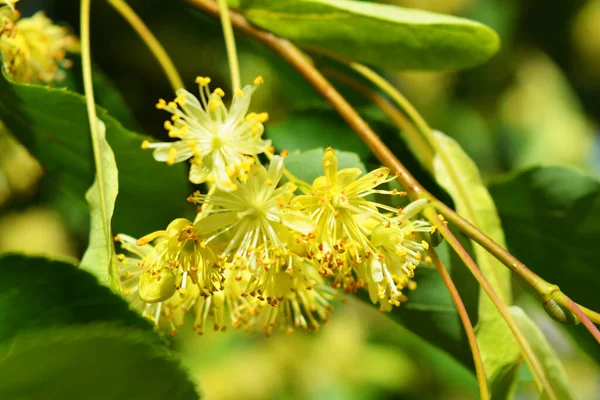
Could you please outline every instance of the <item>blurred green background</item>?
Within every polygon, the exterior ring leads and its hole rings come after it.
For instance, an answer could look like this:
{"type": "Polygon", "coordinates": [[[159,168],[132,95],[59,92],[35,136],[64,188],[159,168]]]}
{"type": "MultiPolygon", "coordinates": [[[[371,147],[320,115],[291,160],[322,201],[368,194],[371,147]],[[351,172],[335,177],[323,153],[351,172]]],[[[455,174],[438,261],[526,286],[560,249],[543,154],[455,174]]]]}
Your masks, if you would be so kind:
{"type": "MultiPolygon", "coordinates": [[[[543,164],[566,164],[596,176],[600,171],[600,142],[597,128],[600,117],[600,0],[509,0],[387,0],[388,3],[463,16],[494,27],[502,39],[502,50],[483,66],[459,72],[411,72],[383,71],[421,111],[431,126],[455,138],[478,165],[485,179],[522,167],[543,164]]],[[[475,377],[454,360],[359,301],[350,298],[338,306],[331,321],[318,333],[277,334],[270,338],[233,331],[196,336],[184,329],[173,344],[200,383],[206,399],[465,399],[478,398],[475,377]]],[[[292,150],[303,145],[303,132],[323,123],[338,148],[357,152],[368,165],[377,163],[330,108],[298,74],[262,46],[237,35],[243,83],[261,74],[266,80],[253,99],[254,110],[268,111],[272,115],[265,134],[279,132],[280,146],[292,150]]],[[[80,257],[86,238],[70,232],[53,209],[46,205],[37,192],[44,173],[38,163],[0,127],[0,251],[13,250],[80,257]]],[[[93,2],[92,43],[94,62],[114,81],[136,117],[133,128],[162,140],[167,136],[161,125],[166,116],[154,108],[157,98],[172,98],[170,87],[157,63],[126,23],[104,2],[93,2]]],[[[190,90],[197,75],[211,76],[218,87],[228,88],[229,71],[219,24],[178,1],[133,0],[129,1],[168,50],[190,90]]],[[[600,399],[600,369],[555,322],[550,321],[516,280],[517,302],[538,322],[562,359],[575,395],[582,400],[600,399]]],[[[26,16],[42,8],[54,19],[78,29],[78,8],[72,0],[46,1],[22,0],[21,10],[26,16]]],[[[384,116],[359,95],[348,92],[351,100],[401,157],[411,157],[384,116]]],[[[527,369],[523,367],[517,399],[536,399],[533,383],[527,369]]],[[[316,58],[317,66],[327,62],[316,58]]]]}

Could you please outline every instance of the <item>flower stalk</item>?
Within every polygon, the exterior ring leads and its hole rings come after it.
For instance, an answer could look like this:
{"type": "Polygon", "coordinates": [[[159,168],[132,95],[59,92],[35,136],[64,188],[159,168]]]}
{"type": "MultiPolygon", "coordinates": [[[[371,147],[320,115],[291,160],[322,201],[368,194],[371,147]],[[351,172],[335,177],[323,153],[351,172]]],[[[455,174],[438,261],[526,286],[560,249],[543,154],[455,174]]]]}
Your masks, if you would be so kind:
{"type": "Polygon", "coordinates": [[[230,71],[233,90],[236,92],[241,89],[239,66],[236,47],[235,39],[229,14],[229,8],[226,0],[218,0],[218,3],[220,12],[220,16],[226,48],[230,71]]]}
{"type": "Polygon", "coordinates": [[[460,318],[466,333],[473,357],[480,394],[480,400],[486,400],[490,399],[490,395],[481,354],[474,330],[466,309],[458,291],[451,277],[436,251],[432,248],[428,253],[431,258],[433,263],[441,277],[449,292],[456,307],[460,318]]]}

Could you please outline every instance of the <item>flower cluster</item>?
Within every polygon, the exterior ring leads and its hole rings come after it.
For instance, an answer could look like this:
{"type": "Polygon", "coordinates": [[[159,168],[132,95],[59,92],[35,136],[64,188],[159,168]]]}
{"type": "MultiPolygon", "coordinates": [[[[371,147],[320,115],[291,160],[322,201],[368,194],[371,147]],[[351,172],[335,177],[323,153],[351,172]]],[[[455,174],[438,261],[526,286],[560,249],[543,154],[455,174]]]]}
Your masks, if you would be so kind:
{"type": "Polygon", "coordinates": [[[71,63],[66,57],[67,52],[79,52],[79,42],[67,29],[53,24],[51,20],[45,16],[44,12],[39,12],[28,18],[19,18],[19,14],[13,5],[19,0],[3,0],[6,5],[0,5],[0,49],[6,71],[16,82],[31,83],[44,83],[49,84],[64,78],[64,69],[69,67],[71,63]]]}
{"type": "Polygon", "coordinates": [[[267,114],[248,113],[251,95],[262,79],[236,94],[228,111],[222,100],[224,94],[221,89],[208,91],[209,78],[197,78],[200,88],[200,100],[182,89],[173,103],[160,100],[157,107],[173,114],[172,120],[164,123],[175,142],[153,144],[146,142],[141,147],[154,149],[154,159],[170,164],[191,159],[190,180],[195,183],[207,183],[207,193],[196,192],[187,199],[199,207],[196,220],[176,219],[165,230],[154,232],[138,240],[125,235],[116,236],[124,252],[119,255],[122,293],[132,304],[157,325],[175,333],[191,310],[194,315],[193,329],[201,335],[211,322],[214,330],[225,330],[228,325],[250,331],[260,328],[269,336],[274,328],[316,330],[330,317],[333,303],[340,292],[353,293],[362,288],[367,289],[373,302],[386,312],[406,300],[405,290],[414,288],[414,270],[422,261],[429,246],[423,238],[433,230],[427,223],[416,218],[426,204],[425,200],[415,201],[402,209],[372,200],[376,196],[406,196],[405,192],[379,188],[395,178],[386,167],[364,174],[357,168],[339,169],[336,153],[330,148],[323,153],[323,175],[310,184],[299,180],[286,170],[284,157],[272,155],[269,141],[261,139],[267,114]],[[265,167],[257,156],[263,152],[270,161],[265,167]]]}

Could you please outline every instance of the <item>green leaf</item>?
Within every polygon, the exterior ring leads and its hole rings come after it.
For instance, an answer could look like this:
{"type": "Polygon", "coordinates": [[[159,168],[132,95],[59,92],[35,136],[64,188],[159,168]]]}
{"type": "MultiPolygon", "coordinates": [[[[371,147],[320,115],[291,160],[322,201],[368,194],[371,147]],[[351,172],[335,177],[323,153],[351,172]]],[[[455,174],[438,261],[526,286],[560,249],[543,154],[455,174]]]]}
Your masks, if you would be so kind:
{"type": "Polygon", "coordinates": [[[97,119],[97,130],[99,145],[99,157],[101,169],[95,179],[93,184],[85,195],[90,207],[91,221],[89,246],[83,256],[80,267],[96,276],[102,285],[116,284],[118,289],[118,276],[108,275],[114,273],[113,263],[114,245],[111,230],[111,221],[118,192],[118,172],[113,151],[106,140],[105,133],[106,129],[104,123],[97,119]]]}
{"type": "MultiPolygon", "coordinates": [[[[451,196],[455,203],[456,211],[501,245],[505,246],[504,235],[494,203],[482,180],[475,164],[455,141],[437,130],[434,134],[442,154],[435,154],[433,166],[436,180],[451,196]]],[[[499,382],[515,382],[516,374],[521,357],[520,349],[512,339],[512,333],[485,293],[480,290],[477,335],[486,374],[492,388],[499,382]],[[497,345],[503,343],[502,347],[497,345]]],[[[512,300],[510,271],[478,245],[473,242],[473,247],[478,265],[482,272],[498,295],[509,305],[512,300]]]]}
{"type": "Polygon", "coordinates": [[[240,12],[253,23],[264,29],[291,40],[303,47],[320,52],[332,51],[357,61],[386,68],[409,69],[457,69],[478,65],[490,58],[499,49],[499,38],[493,30],[479,23],[465,19],[423,11],[376,3],[341,0],[245,0],[241,2],[240,12]]]}
{"type": "Polygon", "coordinates": [[[277,150],[287,150],[291,152],[308,150],[335,144],[339,150],[356,153],[362,159],[368,158],[371,153],[367,147],[348,125],[344,123],[338,115],[332,112],[314,111],[296,113],[282,121],[267,125],[266,134],[272,141],[277,150]]]}
{"type": "MultiPolygon", "coordinates": [[[[600,311],[600,299],[598,295],[600,262],[597,255],[598,239],[600,235],[600,181],[567,167],[535,167],[522,171],[518,171],[495,181],[489,185],[489,189],[496,203],[506,233],[509,250],[532,270],[549,282],[556,284],[573,300],[596,311],[600,311]]],[[[600,362],[597,344],[582,326],[568,328],[569,332],[577,336],[578,344],[587,346],[590,350],[589,354],[595,357],[600,362]]]]}
{"type": "Polygon", "coordinates": [[[39,257],[29,257],[18,254],[5,254],[0,256],[0,375],[0,398],[13,399],[117,399],[124,398],[139,399],[198,399],[194,386],[175,360],[170,357],[163,343],[153,331],[150,323],[131,310],[125,301],[97,282],[95,278],[69,262],[39,257]]]}
{"type": "Polygon", "coordinates": [[[151,329],[150,324],[129,308],[127,303],[104,286],[100,286],[93,276],[79,269],[73,263],[41,257],[29,257],[17,254],[0,255],[0,342],[16,335],[24,330],[35,330],[57,326],[83,325],[94,322],[113,322],[134,328],[151,329]]]}
{"type": "MultiPolygon", "coordinates": [[[[94,165],[84,96],[61,89],[57,89],[36,85],[18,84],[13,82],[3,73],[0,77],[0,118],[14,134],[43,165],[47,175],[42,193],[63,213],[70,223],[82,236],[88,234],[89,211],[85,199],[85,193],[92,184],[94,177],[94,165]]],[[[119,173],[119,193],[112,222],[114,231],[127,233],[133,236],[140,236],[165,227],[172,220],[185,212],[188,187],[185,165],[180,164],[170,167],[154,161],[150,152],[141,150],[140,145],[146,137],[127,130],[101,107],[97,107],[98,116],[106,125],[106,137],[113,150],[119,173]]]]}
{"type": "Polygon", "coordinates": [[[520,307],[512,306],[510,310],[511,315],[531,346],[541,363],[546,375],[559,399],[564,400],[571,400],[573,397],[570,391],[566,373],[556,353],[547,340],[539,328],[520,307]]]}
{"type": "Polygon", "coordinates": [[[53,328],[22,334],[0,345],[0,373],[3,378],[0,382],[0,398],[19,400],[41,398],[50,400],[67,399],[133,399],[158,400],[163,399],[190,400],[199,398],[192,383],[176,361],[170,357],[166,349],[157,346],[147,332],[129,329],[113,324],[92,324],[84,327],[53,328]]]}
{"type": "MultiPolygon", "coordinates": [[[[324,175],[322,164],[322,160],[324,153],[324,148],[318,148],[307,151],[292,153],[285,159],[285,166],[292,174],[310,184],[318,177],[324,175]]],[[[348,168],[358,168],[366,174],[366,170],[358,155],[354,153],[336,150],[336,154],[338,158],[339,169],[348,168]]]]}

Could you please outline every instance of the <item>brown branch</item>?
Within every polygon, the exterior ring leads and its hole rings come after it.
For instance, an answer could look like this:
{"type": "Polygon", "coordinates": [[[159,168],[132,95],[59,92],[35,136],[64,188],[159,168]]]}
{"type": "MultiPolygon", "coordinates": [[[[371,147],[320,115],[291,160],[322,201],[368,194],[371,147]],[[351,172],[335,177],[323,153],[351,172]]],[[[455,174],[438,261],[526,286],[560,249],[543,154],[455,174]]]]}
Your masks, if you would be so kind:
{"type": "Polygon", "coordinates": [[[478,343],[477,342],[474,330],[466,309],[458,291],[446,268],[434,249],[431,249],[428,253],[432,259],[433,263],[441,277],[449,292],[456,307],[467,336],[472,353],[480,392],[480,398],[483,400],[488,400],[490,397],[485,371],[478,343]]]}

